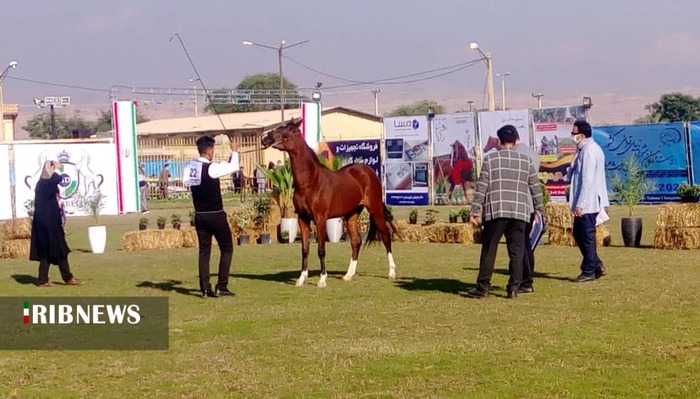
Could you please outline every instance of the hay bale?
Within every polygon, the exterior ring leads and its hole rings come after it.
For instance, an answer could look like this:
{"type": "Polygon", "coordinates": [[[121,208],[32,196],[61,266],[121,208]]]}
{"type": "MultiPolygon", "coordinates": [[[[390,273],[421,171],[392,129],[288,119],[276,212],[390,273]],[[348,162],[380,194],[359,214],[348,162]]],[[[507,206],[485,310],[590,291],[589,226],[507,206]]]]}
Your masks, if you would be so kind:
{"type": "Polygon", "coordinates": [[[7,220],[4,224],[2,228],[2,235],[5,240],[28,239],[31,237],[31,218],[23,218],[21,219],[13,219],[7,220]]]}
{"type": "Polygon", "coordinates": [[[549,226],[561,228],[571,228],[573,224],[572,214],[567,203],[548,203],[545,207],[545,217],[549,226]]]}
{"type": "Polygon", "coordinates": [[[122,240],[122,249],[126,251],[133,251],[159,249],[183,248],[184,242],[182,231],[173,229],[166,229],[164,230],[153,230],[133,231],[124,233],[122,240]]]}
{"type": "MultiPolygon", "coordinates": [[[[577,246],[576,242],[574,239],[571,227],[565,228],[550,225],[548,229],[549,238],[548,239],[549,244],[555,246],[577,246]]],[[[596,240],[598,246],[609,246],[611,242],[611,236],[607,224],[604,223],[596,227],[596,240]]]]}
{"type": "Polygon", "coordinates": [[[480,242],[480,229],[475,229],[473,225],[466,223],[451,224],[439,223],[427,226],[425,225],[409,224],[402,221],[397,221],[397,225],[400,237],[396,237],[398,241],[416,243],[448,243],[471,244],[480,242]]]}
{"type": "Polygon", "coordinates": [[[654,243],[654,247],[660,249],[700,249],[700,227],[667,227],[661,226],[656,228],[653,241],[654,243]]]}
{"type": "Polygon", "coordinates": [[[30,247],[30,239],[26,238],[27,239],[22,239],[4,240],[1,245],[0,250],[0,257],[3,258],[13,259],[28,258],[30,247]]]}
{"type": "MultiPolygon", "coordinates": [[[[181,232],[183,240],[183,248],[193,248],[198,247],[198,240],[196,230],[193,228],[182,229],[181,232]]],[[[215,242],[215,239],[211,240],[215,242]]]]}
{"type": "Polygon", "coordinates": [[[690,227],[700,227],[700,204],[694,203],[671,203],[660,205],[656,225],[660,227],[669,227],[673,228],[690,227]]]}

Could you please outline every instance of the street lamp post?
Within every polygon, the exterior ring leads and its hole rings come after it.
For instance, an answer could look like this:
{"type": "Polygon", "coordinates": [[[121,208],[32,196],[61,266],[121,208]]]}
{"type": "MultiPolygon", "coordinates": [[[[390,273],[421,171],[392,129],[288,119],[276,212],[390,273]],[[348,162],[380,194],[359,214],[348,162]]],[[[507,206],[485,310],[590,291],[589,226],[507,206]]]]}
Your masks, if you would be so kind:
{"type": "Polygon", "coordinates": [[[372,92],[374,96],[374,102],[375,112],[375,116],[379,116],[379,111],[378,94],[379,94],[381,90],[379,89],[373,89],[372,92]]]}
{"type": "Polygon", "coordinates": [[[17,67],[18,62],[14,60],[9,62],[5,69],[0,74],[0,141],[5,141],[5,129],[4,106],[3,89],[2,85],[4,80],[9,72],[9,70],[17,67]]]}
{"type": "Polygon", "coordinates": [[[538,93],[534,94],[533,92],[532,97],[537,99],[538,108],[542,108],[542,98],[544,95],[540,92],[538,93]]]}
{"type": "Polygon", "coordinates": [[[474,101],[471,100],[467,101],[467,102],[469,106],[469,111],[471,112],[473,109],[473,105],[474,101]]]}
{"type": "Polygon", "coordinates": [[[287,40],[282,40],[281,44],[277,47],[272,46],[264,44],[257,43],[249,41],[242,41],[243,45],[252,46],[256,46],[273,50],[277,51],[278,55],[279,78],[280,78],[279,88],[280,92],[279,94],[280,100],[281,118],[281,122],[285,122],[284,113],[284,102],[285,98],[284,93],[284,88],[283,65],[282,61],[283,55],[283,51],[290,48],[309,42],[309,40],[305,40],[300,42],[289,45],[285,45],[287,40]]]}
{"type": "Polygon", "coordinates": [[[194,92],[193,97],[194,95],[194,103],[195,117],[199,116],[198,115],[198,108],[197,89],[197,83],[201,80],[198,78],[189,79],[189,80],[192,84],[193,82],[193,88],[194,92]]]}
{"type": "Polygon", "coordinates": [[[494,87],[493,78],[493,65],[491,53],[483,53],[478,44],[478,43],[473,42],[469,44],[469,49],[478,51],[482,56],[486,64],[487,74],[487,88],[488,110],[493,112],[495,109],[494,87]]]}
{"type": "Polygon", "coordinates": [[[506,110],[506,92],[505,83],[506,77],[510,75],[510,72],[507,72],[503,74],[496,74],[498,75],[496,76],[501,78],[502,93],[502,110],[506,110]]]}

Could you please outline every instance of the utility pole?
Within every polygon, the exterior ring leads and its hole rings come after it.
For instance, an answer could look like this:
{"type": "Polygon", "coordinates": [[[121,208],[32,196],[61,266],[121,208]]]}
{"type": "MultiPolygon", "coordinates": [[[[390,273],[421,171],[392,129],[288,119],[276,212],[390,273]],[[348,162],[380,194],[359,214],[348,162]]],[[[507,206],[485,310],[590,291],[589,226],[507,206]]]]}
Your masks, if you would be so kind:
{"type": "Polygon", "coordinates": [[[381,90],[379,89],[373,89],[372,92],[374,96],[375,115],[379,117],[378,93],[379,94],[381,90]]]}
{"type": "Polygon", "coordinates": [[[471,100],[467,101],[467,102],[469,106],[469,111],[471,112],[473,108],[473,105],[474,101],[471,100]]]}
{"type": "Polygon", "coordinates": [[[533,92],[532,97],[537,99],[538,108],[542,108],[542,98],[544,95],[540,92],[538,93],[534,94],[533,92]]]}
{"type": "Polygon", "coordinates": [[[199,116],[198,115],[198,107],[197,88],[197,82],[201,80],[198,78],[194,78],[189,81],[193,83],[193,87],[194,93],[193,92],[194,100],[194,105],[195,117],[199,116]]]}

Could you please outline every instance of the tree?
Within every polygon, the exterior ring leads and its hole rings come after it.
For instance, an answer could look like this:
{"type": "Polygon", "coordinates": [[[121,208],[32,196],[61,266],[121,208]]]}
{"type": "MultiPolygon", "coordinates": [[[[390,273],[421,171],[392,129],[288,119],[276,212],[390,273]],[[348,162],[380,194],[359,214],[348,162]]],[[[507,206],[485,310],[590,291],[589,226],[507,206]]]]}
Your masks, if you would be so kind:
{"type": "MultiPolygon", "coordinates": [[[[94,122],[85,120],[79,116],[75,115],[69,118],[64,115],[59,114],[55,116],[55,121],[57,138],[72,138],[72,131],[76,129],[94,129],[94,122]]],[[[52,130],[50,113],[40,113],[29,119],[23,129],[29,132],[30,138],[39,139],[50,138],[52,130]]]]}
{"type": "MultiPolygon", "coordinates": [[[[113,114],[111,110],[101,110],[97,120],[94,124],[94,132],[109,132],[112,128],[112,118],[113,114]]],[[[147,119],[137,108],[136,113],[136,124],[143,123],[149,121],[148,117],[147,119]]]]}
{"type": "Polygon", "coordinates": [[[428,110],[431,106],[433,109],[435,114],[440,114],[445,113],[445,107],[432,100],[424,99],[426,100],[421,100],[408,105],[403,105],[396,108],[389,113],[388,116],[403,116],[428,115],[428,110]]]}
{"type": "MultiPolygon", "coordinates": [[[[212,112],[215,106],[218,113],[246,112],[272,110],[280,109],[280,104],[246,104],[245,101],[256,100],[271,100],[271,102],[278,102],[279,96],[278,92],[267,94],[251,95],[249,99],[240,98],[236,99],[229,99],[231,103],[216,103],[224,98],[228,90],[226,89],[220,89],[212,91],[211,96],[216,104],[207,103],[205,107],[205,112],[212,112]]],[[[279,74],[275,73],[260,73],[246,76],[236,87],[237,90],[279,90],[280,83],[279,74]]],[[[297,89],[297,85],[285,78],[283,84],[284,90],[293,90],[297,89]]],[[[285,102],[300,102],[305,100],[302,96],[295,95],[291,96],[285,96],[285,102]]],[[[286,104],[285,109],[290,108],[290,104],[286,104]]]]}
{"type": "Polygon", "coordinates": [[[679,122],[700,120],[700,98],[696,98],[682,93],[666,93],[661,96],[660,100],[644,107],[650,113],[646,116],[637,120],[636,122],[643,123],[668,122],[679,122]]]}

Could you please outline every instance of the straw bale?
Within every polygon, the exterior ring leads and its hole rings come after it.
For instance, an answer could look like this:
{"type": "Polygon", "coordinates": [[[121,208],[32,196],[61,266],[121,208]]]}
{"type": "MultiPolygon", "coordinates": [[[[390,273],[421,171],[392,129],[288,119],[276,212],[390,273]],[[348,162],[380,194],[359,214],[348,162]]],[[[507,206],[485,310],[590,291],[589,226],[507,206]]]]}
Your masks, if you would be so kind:
{"type": "Polygon", "coordinates": [[[572,214],[567,203],[548,203],[545,207],[545,215],[548,225],[560,228],[571,228],[573,224],[572,214]]]}
{"type": "Polygon", "coordinates": [[[661,249],[700,249],[700,227],[665,227],[661,226],[656,228],[654,236],[654,247],[661,249]]]}
{"type": "Polygon", "coordinates": [[[700,227],[700,204],[694,203],[668,203],[660,206],[657,216],[657,226],[662,227],[669,227],[673,228],[686,227],[700,227]]]}
{"type": "Polygon", "coordinates": [[[122,238],[122,246],[125,251],[132,251],[158,249],[182,248],[184,243],[183,234],[181,230],[172,229],[154,230],[147,230],[126,232],[122,238]]]}
{"type": "MultiPolygon", "coordinates": [[[[577,245],[573,237],[572,228],[565,228],[549,225],[548,230],[549,237],[548,240],[549,244],[555,246],[575,246],[577,245]]],[[[596,227],[596,240],[598,246],[609,246],[611,242],[611,236],[607,224],[604,223],[596,227]]]]}
{"type": "Polygon", "coordinates": [[[23,218],[21,219],[13,219],[7,220],[4,224],[2,228],[2,233],[4,240],[27,239],[31,237],[31,218],[23,218]]]}
{"type": "MultiPolygon", "coordinates": [[[[198,240],[196,230],[193,228],[187,228],[181,230],[183,241],[183,248],[193,248],[198,247],[198,240]]],[[[211,241],[215,241],[214,237],[211,241]]]]}
{"type": "Polygon", "coordinates": [[[480,229],[475,229],[473,225],[464,223],[451,224],[439,223],[431,225],[427,225],[408,224],[398,220],[397,225],[399,231],[400,237],[395,237],[402,242],[421,243],[448,243],[471,244],[480,242],[480,229]]]}
{"type": "Polygon", "coordinates": [[[29,254],[30,246],[30,239],[16,239],[12,240],[4,240],[0,248],[0,258],[7,258],[12,259],[27,258],[29,254]]]}

